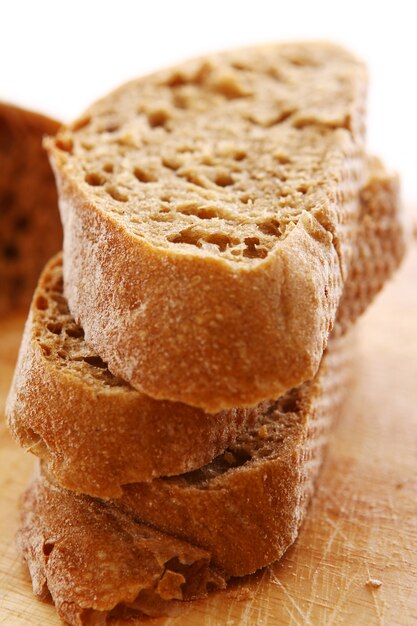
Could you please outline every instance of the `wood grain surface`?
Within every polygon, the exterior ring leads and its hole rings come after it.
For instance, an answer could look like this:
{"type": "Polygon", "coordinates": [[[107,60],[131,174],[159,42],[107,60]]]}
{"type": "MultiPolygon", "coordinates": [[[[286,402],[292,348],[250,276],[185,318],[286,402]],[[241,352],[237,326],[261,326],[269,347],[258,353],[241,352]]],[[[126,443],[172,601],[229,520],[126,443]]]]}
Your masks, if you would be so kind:
{"type": "MultiPolygon", "coordinates": [[[[367,313],[360,325],[356,383],[343,416],[334,430],[317,492],[297,542],[280,562],[255,575],[234,583],[228,591],[215,594],[206,600],[188,604],[176,616],[145,621],[156,626],[282,626],[308,625],[405,626],[417,624],[417,246],[413,245],[402,269],[367,313]]],[[[0,432],[1,471],[0,476],[1,505],[0,510],[0,624],[50,626],[60,624],[51,605],[38,601],[32,596],[29,576],[21,563],[14,545],[18,498],[31,476],[34,460],[13,444],[2,424],[0,432]]],[[[0,326],[0,408],[2,412],[20,338],[23,319],[15,317],[3,320],[0,326]]]]}

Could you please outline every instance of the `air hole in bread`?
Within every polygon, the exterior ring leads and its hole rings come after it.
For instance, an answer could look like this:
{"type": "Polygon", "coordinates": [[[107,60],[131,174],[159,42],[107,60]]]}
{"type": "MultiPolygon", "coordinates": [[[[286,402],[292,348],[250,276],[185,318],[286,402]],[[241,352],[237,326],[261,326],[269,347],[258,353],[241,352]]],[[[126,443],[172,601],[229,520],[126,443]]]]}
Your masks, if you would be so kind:
{"type": "Polygon", "coordinates": [[[9,244],[4,245],[2,251],[3,257],[8,260],[13,261],[19,258],[19,251],[16,245],[11,243],[7,243],[9,244]]]}
{"type": "Polygon", "coordinates": [[[164,127],[166,123],[170,118],[169,114],[166,110],[162,109],[159,109],[152,111],[147,114],[149,124],[152,128],[159,127],[164,127]]]}
{"type": "Polygon", "coordinates": [[[227,173],[221,173],[217,174],[214,181],[218,186],[222,187],[226,187],[234,184],[235,181],[231,175],[227,173]]]}
{"type": "Polygon", "coordinates": [[[243,256],[249,258],[265,258],[267,255],[267,250],[262,247],[258,247],[261,241],[256,237],[249,237],[244,239],[244,243],[246,244],[246,248],[243,253],[243,256]]]}
{"type": "Polygon", "coordinates": [[[307,184],[302,184],[297,187],[297,191],[298,191],[303,194],[306,194],[308,192],[308,188],[309,189],[307,184]]]}
{"type": "Polygon", "coordinates": [[[55,546],[55,542],[51,540],[47,540],[43,543],[42,550],[42,551],[45,557],[45,560],[48,561],[49,557],[53,550],[55,546]]]}
{"type": "Polygon", "coordinates": [[[178,172],[178,175],[194,185],[207,189],[207,186],[205,182],[196,171],[190,171],[186,170],[188,171],[182,171],[178,172]]]}
{"type": "Polygon", "coordinates": [[[297,413],[300,409],[299,402],[299,398],[293,393],[290,392],[278,400],[276,404],[276,408],[279,412],[284,414],[291,413],[297,413]]]}
{"type": "Polygon", "coordinates": [[[105,171],[107,173],[113,173],[114,169],[114,167],[112,163],[107,163],[103,165],[103,171],[105,171]]]}
{"type": "Polygon", "coordinates": [[[200,207],[193,205],[185,205],[177,208],[177,212],[186,215],[193,215],[201,219],[211,219],[221,217],[218,212],[217,209],[208,207],[200,207]]]}
{"type": "Polygon", "coordinates": [[[176,171],[180,166],[180,162],[174,157],[164,157],[163,156],[162,161],[163,166],[173,171],[176,171]]]}
{"type": "Polygon", "coordinates": [[[84,331],[81,327],[74,324],[75,325],[70,325],[64,330],[66,330],[66,334],[70,337],[80,339],[84,338],[84,331]]]}
{"type": "Polygon", "coordinates": [[[106,182],[106,178],[103,176],[95,172],[91,173],[90,173],[85,176],[85,181],[91,186],[102,186],[106,182]]]}
{"type": "Polygon", "coordinates": [[[51,354],[51,350],[49,346],[41,343],[40,346],[42,350],[42,351],[46,357],[49,357],[51,354]]]}
{"type": "Polygon", "coordinates": [[[134,175],[139,181],[144,183],[155,182],[157,181],[157,179],[152,173],[145,169],[140,167],[136,167],[134,170],[134,175]]]}
{"type": "Polygon", "coordinates": [[[72,153],[74,146],[73,141],[72,139],[68,137],[62,136],[55,141],[55,144],[57,148],[68,153],[72,153]]]}
{"type": "Polygon", "coordinates": [[[98,356],[86,356],[88,357],[83,357],[83,361],[94,367],[101,369],[107,369],[107,364],[98,356]]]}
{"type": "Polygon", "coordinates": [[[119,124],[115,123],[108,123],[101,132],[113,133],[118,131],[120,128],[119,124]]]}
{"type": "Polygon", "coordinates": [[[204,236],[204,240],[208,243],[213,244],[217,246],[221,252],[225,251],[228,246],[234,245],[238,243],[238,240],[233,239],[226,235],[222,233],[216,233],[204,236]]]}
{"type": "Polygon", "coordinates": [[[200,238],[201,240],[201,234],[194,231],[190,229],[186,229],[176,234],[169,236],[168,239],[171,243],[186,244],[192,245],[196,246],[201,247],[200,238]]]}
{"type": "Polygon", "coordinates": [[[250,195],[244,194],[238,199],[244,204],[252,204],[253,202],[253,200],[250,195]]]}
{"type": "Polygon", "coordinates": [[[40,295],[36,298],[35,305],[38,310],[47,310],[48,308],[48,301],[43,295],[40,295]]]}
{"type": "Polygon", "coordinates": [[[281,233],[279,227],[279,223],[278,221],[274,219],[270,219],[263,222],[257,225],[259,229],[263,234],[277,236],[275,237],[280,237],[281,233]]]}
{"type": "Polygon", "coordinates": [[[47,329],[52,333],[57,335],[61,334],[62,330],[62,323],[58,322],[49,322],[47,325],[47,329]]]}
{"type": "Polygon", "coordinates": [[[111,186],[106,188],[106,192],[115,200],[119,202],[127,202],[128,200],[128,196],[122,192],[117,189],[116,187],[111,186]]]}
{"type": "Polygon", "coordinates": [[[241,161],[247,157],[247,153],[243,150],[239,150],[234,153],[233,157],[235,161],[241,161]]]}

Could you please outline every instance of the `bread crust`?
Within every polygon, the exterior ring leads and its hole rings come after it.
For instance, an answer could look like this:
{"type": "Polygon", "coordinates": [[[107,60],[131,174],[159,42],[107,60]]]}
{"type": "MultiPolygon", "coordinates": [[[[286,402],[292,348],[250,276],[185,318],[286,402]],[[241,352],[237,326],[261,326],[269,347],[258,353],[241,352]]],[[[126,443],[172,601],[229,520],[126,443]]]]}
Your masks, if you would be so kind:
{"type": "Polygon", "coordinates": [[[106,623],[106,618],[131,618],[169,612],[178,601],[204,597],[211,588],[224,588],[226,577],[210,565],[210,555],[204,550],[153,529],[120,510],[116,505],[109,505],[85,496],[80,496],[51,484],[43,476],[38,475],[21,499],[21,523],[17,538],[19,546],[30,570],[34,593],[45,600],[50,594],[60,617],[68,623],[76,626],[106,623]]]}
{"type": "Polygon", "coordinates": [[[54,135],[59,127],[59,122],[33,112],[19,108],[10,104],[0,102],[0,315],[12,310],[28,306],[40,272],[47,259],[62,247],[62,231],[58,208],[57,192],[53,174],[46,155],[42,147],[43,135],[54,135]]]}
{"type": "MultiPolygon", "coordinates": [[[[61,259],[57,257],[47,265],[35,293],[6,410],[9,427],[20,445],[41,457],[58,482],[68,489],[103,498],[115,498],[122,494],[121,485],[136,482],[146,482],[160,476],[179,474],[201,467],[234,442],[239,433],[248,428],[272,404],[264,402],[253,409],[235,409],[212,415],[187,405],[154,400],[136,391],[104,370],[108,385],[103,385],[90,375],[95,366],[80,363],[83,359],[95,363],[96,354],[88,349],[83,339],[77,339],[75,354],[66,354],[66,361],[58,355],[65,349],[65,333],[78,334],[82,330],[74,327],[74,321],[69,314],[60,286],[62,275],[61,259]],[[47,311],[37,306],[38,299],[43,307],[49,302],[47,311]],[[53,353],[45,356],[44,349],[53,353]]],[[[399,212],[399,190],[397,177],[387,173],[380,163],[373,159],[370,163],[370,178],[361,193],[361,212],[357,242],[349,276],[337,315],[334,334],[344,334],[369,304],[399,263],[404,253],[404,238],[399,212]]]]}
{"type": "Polygon", "coordinates": [[[139,483],[126,486],[119,505],[147,523],[202,547],[210,552],[213,563],[231,576],[241,576],[251,573],[280,558],[296,538],[315,486],[332,422],[338,414],[347,395],[351,379],[352,338],[349,334],[331,342],[315,379],[294,390],[277,402],[275,406],[249,430],[241,435],[222,457],[207,467],[187,475],[156,480],[147,484],[139,483]]]}
{"type": "Polygon", "coordinates": [[[61,484],[71,490],[105,498],[121,496],[123,484],[149,480],[162,475],[179,474],[200,467],[224,450],[270,403],[264,402],[251,409],[236,408],[216,414],[208,414],[199,409],[179,403],[155,400],[139,392],[123,381],[111,375],[105,365],[80,336],[82,329],[76,327],[62,295],[62,259],[58,254],[46,266],[34,295],[6,408],[8,426],[22,447],[43,458],[61,484]]]}
{"type": "MultiPolygon", "coordinates": [[[[75,176],[65,142],[69,135],[73,140],[81,124],[63,132],[57,142],[49,142],[48,147],[59,190],[61,212],[65,230],[64,249],[64,270],[65,292],[71,311],[84,328],[87,340],[109,365],[110,370],[153,398],[180,401],[213,412],[232,407],[253,405],[267,398],[275,397],[315,375],[333,323],[349,265],[358,217],[358,193],[365,176],[363,145],[363,116],[365,83],[363,67],[337,47],[314,44],[297,50],[339,59],[346,72],[348,100],[340,120],[318,119],[304,111],[298,112],[293,122],[298,129],[317,126],[317,142],[326,127],[326,153],[323,158],[329,166],[318,203],[307,212],[301,203],[293,228],[271,250],[265,258],[239,265],[223,258],[204,253],[190,253],[183,247],[158,248],[151,240],[136,235],[117,214],[106,212],[75,176]]],[[[123,92],[123,88],[108,97],[109,104],[123,92]]],[[[157,81],[159,74],[141,81],[157,81]]],[[[212,63],[223,63],[227,55],[212,63]]],[[[124,88],[134,90],[134,82],[124,88]]],[[[94,106],[88,114],[94,117],[94,106]]],[[[96,106],[103,108],[106,100],[96,106]]]]}

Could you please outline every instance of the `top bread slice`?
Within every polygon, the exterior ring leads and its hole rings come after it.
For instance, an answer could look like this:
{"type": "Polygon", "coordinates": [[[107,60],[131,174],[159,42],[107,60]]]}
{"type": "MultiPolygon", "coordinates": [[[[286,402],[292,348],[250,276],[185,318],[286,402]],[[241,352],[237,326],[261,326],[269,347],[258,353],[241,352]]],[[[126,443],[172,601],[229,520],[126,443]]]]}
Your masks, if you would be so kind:
{"type": "Polygon", "coordinates": [[[0,102],[0,314],[28,306],[40,272],[47,259],[62,247],[62,231],[58,208],[57,192],[53,174],[46,154],[42,146],[43,135],[54,135],[59,127],[59,123],[41,115],[0,102]]]}
{"type": "Polygon", "coordinates": [[[328,44],[309,43],[268,46],[225,53],[193,61],[129,83],[92,106],[84,116],[47,143],[58,185],[64,230],[64,285],[71,312],[84,329],[86,339],[114,372],[151,397],[179,401],[213,412],[236,406],[247,406],[278,395],[315,375],[322,357],[348,271],[358,218],[358,193],[367,175],[364,157],[364,109],[366,78],[363,65],[341,48],[328,44]]]}

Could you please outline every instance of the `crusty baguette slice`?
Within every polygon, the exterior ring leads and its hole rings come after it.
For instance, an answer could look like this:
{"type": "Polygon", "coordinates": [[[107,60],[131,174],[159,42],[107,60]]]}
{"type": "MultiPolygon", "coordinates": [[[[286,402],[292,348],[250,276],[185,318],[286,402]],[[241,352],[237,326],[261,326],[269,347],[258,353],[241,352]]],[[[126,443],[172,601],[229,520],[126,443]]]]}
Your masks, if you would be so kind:
{"type": "Polygon", "coordinates": [[[46,261],[62,247],[62,231],[58,209],[57,193],[54,178],[47,156],[42,147],[42,139],[45,134],[52,135],[58,130],[58,122],[35,113],[0,102],[0,314],[22,307],[28,306],[40,272],[46,261]]]}
{"type": "Polygon", "coordinates": [[[204,467],[187,474],[125,486],[120,505],[142,520],[178,537],[186,539],[210,552],[213,563],[231,576],[240,576],[253,572],[278,559],[295,540],[306,511],[322,461],[325,446],[332,421],[339,412],[351,382],[352,338],[349,334],[330,341],[316,378],[285,394],[246,431],[221,455],[204,467]]]}
{"type": "Polygon", "coordinates": [[[123,610],[123,604],[141,609],[141,591],[147,601],[146,611],[156,613],[167,609],[157,596],[176,598],[182,581],[174,572],[179,572],[186,580],[184,592],[194,582],[194,566],[198,572],[191,596],[205,593],[207,580],[219,586],[230,576],[247,574],[279,558],[295,539],[303,519],[321,462],[328,429],[348,389],[350,374],[350,336],[331,341],[315,380],[288,393],[226,452],[204,468],[182,476],[128,487],[122,500],[105,502],[85,496],[79,496],[56,485],[52,476],[44,469],[46,477],[32,485],[24,497],[19,544],[32,576],[35,594],[46,595],[48,589],[61,616],[72,624],[105,623],[90,621],[89,609],[104,611],[123,610]],[[148,518],[169,532],[159,535],[141,522],[140,517],[148,518]],[[186,536],[188,545],[173,542],[170,534],[186,536]],[[168,571],[167,592],[163,573],[165,563],[168,571]],[[198,553],[192,552],[192,544],[200,546],[198,553]],[[216,567],[223,574],[216,578],[216,567]]]}
{"type": "Polygon", "coordinates": [[[364,67],[347,52],[331,44],[307,43],[266,46],[210,56],[131,82],[89,108],[85,116],[47,143],[58,184],[64,228],[64,282],[70,310],[85,330],[85,337],[114,372],[151,397],[179,401],[213,412],[229,407],[251,405],[267,398],[275,397],[316,374],[332,325],[348,269],[357,226],[359,191],[366,177],[363,144],[364,128],[363,117],[366,80],[364,67]]]}
{"type": "Polygon", "coordinates": [[[6,413],[9,428],[22,447],[43,458],[62,485],[74,491],[107,498],[121,496],[121,484],[148,480],[163,475],[179,474],[202,466],[232,443],[243,428],[253,423],[257,415],[268,407],[268,402],[259,403],[255,408],[231,409],[215,414],[208,414],[201,410],[184,404],[153,399],[134,389],[121,379],[112,375],[98,355],[85,343],[83,329],[74,322],[62,292],[62,257],[58,254],[46,266],[34,295],[24,334],[13,381],[7,402],[6,413]]]}
{"type": "MultiPolygon", "coordinates": [[[[253,422],[257,414],[268,407],[264,402],[255,409],[234,409],[212,416],[186,405],[153,400],[134,390],[120,379],[112,376],[102,361],[85,343],[82,330],[68,312],[66,302],[62,295],[62,271],[60,258],[56,258],[48,264],[36,290],[7,407],[8,422],[13,434],[23,447],[42,457],[50,471],[63,486],[75,491],[106,498],[120,496],[122,484],[147,481],[157,476],[183,473],[207,463],[234,441],[239,432],[253,422]]],[[[361,192],[361,214],[358,237],[349,277],[337,316],[335,331],[340,334],[352,325],[399,263],[404,250],[404,241],[399,214],[398,181],[373,159],[370,179],[361,192]]]]}
{"type": "Polygon", "coordinates": [[[85,496],[80,496],[51,484],[44,477],[38,476],[23,496],[21,508],[21,524],[18,536],[18,542],[29,567],[35,594],[43,598],[51,597],[61,618],[75,626],[105,624],[107,618],[130,618],[144,613],[150,615],[169,612],[172,602],[205,596],[210,589],[225,587],[225,577],[210,565],[210,553],[144,525],[118,508],[85,496]]]}

